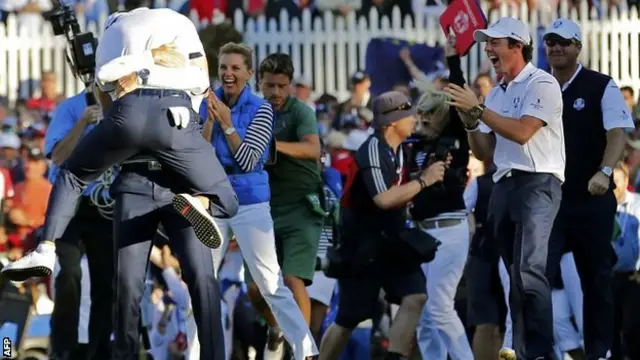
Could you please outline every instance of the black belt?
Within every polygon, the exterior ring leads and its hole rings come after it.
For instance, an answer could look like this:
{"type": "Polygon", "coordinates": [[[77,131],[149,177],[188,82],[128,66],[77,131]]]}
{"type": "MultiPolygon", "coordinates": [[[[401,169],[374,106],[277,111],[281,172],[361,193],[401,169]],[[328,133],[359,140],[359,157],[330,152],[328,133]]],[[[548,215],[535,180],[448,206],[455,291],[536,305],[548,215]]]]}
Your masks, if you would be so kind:
{"type": "Polygon", "coordinates": [[[525,171],[516,169],[512,169],[505,175],[501,177],[498,181],[499,182],[512,178],[522,177],[525,176],[539,174],[539,173],[525,171]]]}
{"type": "Polygon", "coordinates": [[[120,172],[128,172],[149,171],[158,171],[162,170],[162,166],[159,161],[155,160],[150,160],[146,161],[141,161],[124,163],[120,165],[120,172]]]}
{"type": "Polygon", "coordinates": [[[190,96],[184,91],[180,90],[168,89],[160,89],[139,88],[132,92],[140,96],[147,96],[166,97],[170,97],[179,98],[187,100],[191,100],[190,96]]]}

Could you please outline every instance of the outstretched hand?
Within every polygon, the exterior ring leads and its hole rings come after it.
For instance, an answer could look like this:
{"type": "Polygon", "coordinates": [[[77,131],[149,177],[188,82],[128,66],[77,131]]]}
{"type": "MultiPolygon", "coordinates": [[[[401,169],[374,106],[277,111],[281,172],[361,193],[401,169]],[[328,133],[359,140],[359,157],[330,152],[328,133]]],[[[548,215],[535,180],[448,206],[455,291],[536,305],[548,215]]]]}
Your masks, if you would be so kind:
{"type": "Polygon", "coordinates": [[[450,97],[449,104],[464,112],[467,112],[476,106],[482,104],[472,89],[465,83],[464,88],[452,83],[450,83],[445,87],[444,92],[450,97]]]}

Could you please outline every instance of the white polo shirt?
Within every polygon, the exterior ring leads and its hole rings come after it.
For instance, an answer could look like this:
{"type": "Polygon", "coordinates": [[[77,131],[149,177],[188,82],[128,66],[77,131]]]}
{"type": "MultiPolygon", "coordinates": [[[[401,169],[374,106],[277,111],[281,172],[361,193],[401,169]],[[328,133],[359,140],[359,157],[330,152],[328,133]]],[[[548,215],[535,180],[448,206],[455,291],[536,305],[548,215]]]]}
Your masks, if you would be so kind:
{"type": "MultiPolygon", "coordinates": [[[[543,173],[549,173],[564,181],[565,159],[565,149],[562,117],[563,109],[563,102],[561,89],[556,79],[548,73],[528,63],[522,71],[507,85],[501,84],[493,88],[485,100],[486,107],[504,117],[511,118],[518,122],[525,115],[532,116],[543,121],[545,125],[531,137],[527,143],[522,145],[496,134],[496,142],[494,160],[497,170],[493,177],[496,182],[514,169],[530,172],[543,173]]],[[[493,132],[489,127],[481,122],[480,129],[483,133],[493,132]]]]}
{"type": "Polygon", "coordinates": [[[149,69],[149,87],[186,90],[190,90],[194,93],[201,93],[209,87],[209,79],[208,72],[196,66],[187,66],[183,68],[168,68],[156,65],[151,54],[151,50],[165,44],[174,43],[178,52],[188,60],[198,53],[204,56],[204,49],[195,26],[190,19],[170,9],[163,8],[159,9],[140,8],[124,13],[117,13],[110,16],[107,21],[96,51],[96,81],[101,84],[109,83],[131,73],[145,69],[149,69]]]}

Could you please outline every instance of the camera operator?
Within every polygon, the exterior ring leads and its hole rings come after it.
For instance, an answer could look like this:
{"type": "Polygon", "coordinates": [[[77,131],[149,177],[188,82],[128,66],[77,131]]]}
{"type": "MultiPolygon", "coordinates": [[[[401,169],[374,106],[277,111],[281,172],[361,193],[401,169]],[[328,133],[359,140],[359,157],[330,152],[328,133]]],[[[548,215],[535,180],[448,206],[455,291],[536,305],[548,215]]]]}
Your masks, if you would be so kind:
{"type": "MultiPolygon", "coordinates": [[[[419,228],[439,240],[442,244],[434,261],[422,266],[427,282],[427,291],[429,298],[421,317],[417,335],[419,348],[423,358],[432,359],[447,358],[447,353],[454,359],[473,359],[472,351],[466,336],[465,328],[454,307],[454,298],[465,267],[469,245],[469,227],[463,195],[467,179],[467,167],[469,160],[469,148],[466,132],[455,111],[449,111],[445,94],[434,89],[426,91],[420,98],[417,107],[420,123],[418,133],[423,139],[411,145],[415,156],[411,164],[421,170],[427,163],[426,157],[441,161],[451,156],[451,164],[445,174],[442,184],[425,189],[416,196],[410,211],[419,228]]],[[[450,73],[448,81],[463,87],[465,82],[460,63],[460,58],[455,51],[455,36],[450,35],[445,50],[450,73]]]]}
{"type": "Polygon", "coordinates": [[[387,359],[406,359],[411,350],[418,318],[426,299],[425,279],[419,264],[433,258],[437,244],[435,240],[418,230],[406,228],[406,204],[423,189],[442,180],[445,172],[445,162],[438,161],[422,172],[416,180],[407,180],[406,153],[401,144],[412,134],[416,124],[415,111],[406,95],[399,92],[387,92],[374,99],[374,115],[373,126],[376,132],[357,150],[355,164],[351,169],[341,203],[343,209],[340,240],[334,239],[334,247],[330,250],[328,275],[337,278],[340,290],[338,315],[335,322],[323,336],[319,360],[337,359],[346,343],[352,330],[362,321],[371,317],[374,305],[382,288],[390,302],[400,304],[400,308],[391,328],[387,359]]]}

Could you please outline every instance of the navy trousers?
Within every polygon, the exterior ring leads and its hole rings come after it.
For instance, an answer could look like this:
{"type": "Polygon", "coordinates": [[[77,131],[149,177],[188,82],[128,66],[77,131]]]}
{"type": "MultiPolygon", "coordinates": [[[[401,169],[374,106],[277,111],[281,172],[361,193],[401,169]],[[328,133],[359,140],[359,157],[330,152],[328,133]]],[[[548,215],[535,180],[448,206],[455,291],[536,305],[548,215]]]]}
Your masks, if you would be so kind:
{"type": "Polygon", "coordinates": [[[64,235],[58,242],[56,248],[60,269],[55,281],[55,303],[65,305],[55,307],[51,316],[51,333],[50,337],[52,352],[57,355],[68,353],[73,359],[84,360],[103,360],[110,359],[112,323],[112,305],[113,289],[112,285],[113,273],[113,230],[112,222],[102,217],[87,196],[82,198],[77,215],[71,222],[64,235]],[[89,269],[91,305],[88,330],[90,343],[82,349],[78,344],[78,328],[82,278],[81,259],[84,252],[87,257],[89,269]],[[83,350],[87,354],[80,354],[83,350]]]}
{"type": "Polygon", "coordinates": [[[501,249],[501,254],[509,271],[511,280],[510,307],[512,315],[514,349],[520,360],[554,359],[553,347],[554,341],[551,289],[546,274],[549,241],[554,221],[560,205],[562,194],[560,181],[551,174],[537,173],[528,173],[515,170],[495,184],[490,200],[488,221],[493,229],[493,235],[501,249]]]}
{"type": "MultiPolygon", "coordinates": [[[[144,291],[145,273],[153,241],[159,224],[162,224],[170,242],[170,247],[176,254],[181,266],[183,279],[186,283],[190,294],[200,343],[200,359],[224,360],[225,353],[220,304],[220,287],[216,278],[211,250],[199,241],[189,223],[172,209],[171,202],[174,195],[169,184],[175,180],[164,171],[130,171],[126,169],[146,166],[145,164],[125,165],[112,187],[111,192],[116,201],[114,213],[115,261],[115,286],[114,319],[115,345],[113,352],[113,359],[121,360],[138,359],[139,337],[140,304],[144,291]]],[[[228,208],[237,208],[237,201],[231,188],[229,193],[223,188],[217,191],[221,199],[232,199],[228,201],[215,203],[213,217],[224,217],[228,208]]]]}
{"type": "Polygon", "coordinates": [[[613,268],[616,262],[616,255],[611,243],[613,234],[614,220],[617,204],[613,191],[609,191],[601,196],[588,196],[584,198],[563,198],[558,215],[555,221],[550,244],[548,278],[552,278],[556,275],[562,255],[566,250],[572,250],[580,278],[584,297],[583,307],[585,352],[587,360],[595,360],[606,357],[607,352],[612,348],[614,333],[614,304],[612,288],[613,274],[613,268]]]}
{"type": "MultiPolygon", "coordinates": [[[[156,158],[166,170],[177,175],[186,186],[187,192],[207,195],[215,201],[217,195],[216,191],[222,187],[231,187],[225,172],[215,154],[215,150],[201,135],[199,129],[199,115],[191,111],[192,118],[187,129],[177,129],[168,110],[171,107],[192,107],[189,96],[184,91],[148,89],[138,89],[124,96],[113,103],[106,117],[78,143],[71,155],[62,166],[50,196],[42,239],[54,241],[61,237],[75,213],[78,202],[85,187],[97,178],[109,168],[140,153],[151,155],[156,158]]],[[[237,211],[237,207],[224,209],[232,216],[237,211]]]]}

